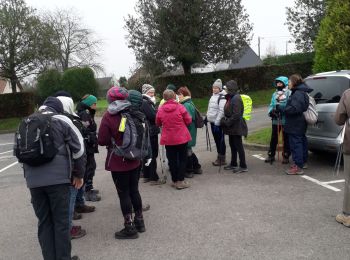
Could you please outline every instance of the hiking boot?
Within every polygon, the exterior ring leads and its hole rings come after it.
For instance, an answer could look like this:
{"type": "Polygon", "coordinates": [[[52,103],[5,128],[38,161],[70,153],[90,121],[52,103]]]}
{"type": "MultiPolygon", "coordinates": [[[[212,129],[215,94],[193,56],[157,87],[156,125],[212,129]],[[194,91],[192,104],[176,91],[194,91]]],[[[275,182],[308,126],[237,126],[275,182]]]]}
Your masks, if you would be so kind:
{"type": "Polygon", "coordinates": [[[195,171],[192,173],[197,174],[202,174],[203,173],[202,168],[198,168],[193,170],[195,171]]]}
{"type": "Polygon", "coordinates": [[[87,201],[96,202],[101,200],[101,196],[100,196],[96,193],[91,190],[86,192],[85,193],[85,200],[87,201]]]}
{"type": "Polygon", "coordinates": [[[287,158],[283,158],[282,163],[283,164],[289,164],[289,159],[287,158]]]}
{"type": "Polygon", "coordinates": [[[190,184],[184,181],[178,181],[176,185],[176,189],[180,190],[185,189],[190,187],[190,184]]]}
{"type": "Polygon", "coordinates": [[[71,257],[71,260],[80,260],[80,258],[79,257],[75,255],[76,256],[71,257]]]}
{"type": "Polygon", "coordinates": [[[139,237],[138,232],[136,229],[134,224],[132,223],[128,224],[124,224],[125,228],[115,233],[115,238],[118,239],[135,239],[139,237]]]}
{"type": "Polygon", "coordinates": [[[82,229],[81,226],[72,226],[70,231],[71,239],[77,239],[82,237],[86,235],[86,230],[82,229]]]}
{"type": "Polygon", "coordinates": [[[142,233],[146,231],[145,227],[144,220],[143,218],[139,218],[135,217],[134,219],[134,223],[136,230],[140,233],[142,233]]]}
{"type": "Polygon", "coordinates": [[[194,176],[192,172],[186,172],[185,174],[185,178],[193,178],[194,176]]]}
{"type": "Polygon", "coordinates": [[[237,173],[248,172],[248,169],[247,168],[239,167],[234,169],[233,168],[233,173],[237,173]]]}
{"type": "Polygon", "coordinates": [[[234,166],[230,164],[230,165],[225,166],[224,169],[225,170],[233,170],[238,168],[238,166],[234,166]]]}
{"type": "Polygon", "coordinates": [[[348,216],[343,214],[339,214],[336,216],[336,220],[337,222],[342,224],[347,227],[350,227],[350,216],[348,216]]]}
{"type": "Polygon", "coordinates": [[[78,220],[82,219],[82,214],[78,213],[79,212],[74,211],[73,216],[73,220],[78,220]]]}
{"type": "Polygon", "coordinates": [[[269,156],[265,159],[265,163],[273,163],[275,161],[275,157],[273,156],[269,156]]]}
{"type": "Polygon", "coordinates": [[[303,170],[296,165],[295,164],[293,165],[287,170],[286,169],[286,174],[289,175],[302,175],[304,174],[303,170]]]}
{"type": "Polygon", "coordinates": [[[93,206],[89,206],[85,204],[84,205],[78,206],[75,207],[75,211],[78,213],[90,213],[95,211],[95,207],[93,206]]]}
{"type": "Polygon", "coordinates": [[[219,166],[226,165],[226,163],[225,156],[219,155],[218,155],[217,159],[213,162],[211,163],[215,166],[219,166]]]}

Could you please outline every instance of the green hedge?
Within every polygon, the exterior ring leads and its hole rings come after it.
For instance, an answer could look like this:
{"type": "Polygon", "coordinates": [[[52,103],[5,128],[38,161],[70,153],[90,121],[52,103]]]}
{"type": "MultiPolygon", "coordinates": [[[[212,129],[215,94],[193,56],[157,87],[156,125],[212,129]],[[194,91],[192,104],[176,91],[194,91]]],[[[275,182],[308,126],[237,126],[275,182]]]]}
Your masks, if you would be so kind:
{"type": "Polygon", "coordinates": [[[22,93],[18,93],[4,94],[0,95],[0,118],[1,118],[24,117],[34,112],[35,104],[35,97],[34,93],[30,92],[24,92],[22,93]]]}
{"type": "Polygon", "coordinates": [[[220,78],[224,84],[228,81],[232,79],[236,80],[241,89],[242,92],[247,92],[264,89],[271,87],[273,80],[278,76],[282,75],[289,76],[295,73],[298,73],[305,77],[312,74],[312,62],[306,62],[302,63],[298,63],[279,65],[273,65],[259,66],[250,68],[221,71],[208,73],[192,74],[187,76],[183,75],[163,77],[159,77],[154,80],[153,84],[157,89],[157,93],[162,93],[168,84],[172,83],[178,86],[185,85],[189,87],[193,97],[200,98],[209,95],[211,92],[211,86],[216,79],[220,78]]]}

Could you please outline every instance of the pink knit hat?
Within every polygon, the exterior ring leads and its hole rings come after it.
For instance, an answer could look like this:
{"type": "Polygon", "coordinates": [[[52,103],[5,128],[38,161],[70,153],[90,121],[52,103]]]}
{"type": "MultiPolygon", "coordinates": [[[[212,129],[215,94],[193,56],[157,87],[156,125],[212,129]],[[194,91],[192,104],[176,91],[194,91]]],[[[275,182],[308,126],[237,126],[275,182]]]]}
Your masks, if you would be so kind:
{"type": "Polygon", "coordinates": [[[111,103],[115,101],[116,100],[125,100],[128,96],[128,92],[125,88],[117,86],[113,86],[115,87],[112,87],[108,90],[106,98],[107,98],[108,103],[111,103]]]}

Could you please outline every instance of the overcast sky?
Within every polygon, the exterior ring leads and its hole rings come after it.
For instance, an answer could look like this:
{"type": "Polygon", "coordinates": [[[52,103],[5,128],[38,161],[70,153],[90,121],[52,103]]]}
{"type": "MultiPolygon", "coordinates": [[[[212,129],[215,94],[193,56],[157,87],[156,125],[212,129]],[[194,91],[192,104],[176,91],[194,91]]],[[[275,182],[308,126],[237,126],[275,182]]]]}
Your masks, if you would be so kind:
{"type": "MultiPolygon", "coordinates": [[[[74,8],[83,19],[82,23],[94,31],[98,38],[102,39],[104,43],[101,49],[101,62],[104,66],[106,75],[108,76],[114,74],[118,79],[121,75],[129,77],[131,69],[135,67],[136,61],[132,50],[128,48],[125,38],[126,32],[123,27],[125,23],[124,19],[129,14],[133,14],[136,0],[43,0],[25,0],[29,5],[34,7],[39,10],[43,10],[47,9],[52,10],[56,8],[74,8]]],[[[289,39],[289,32],[287,28],[284,24],[286,20],[286,6],[292,6],[295,0],[268,0],[264,1],[260,0],[241,0],[250,17],[250,20],[253,24],[253,39],[250,46],[258,53],[258,36],[263,37],[261,40],[261,55],[264,56],[269,46],[276,49],[277,54],[286,54],[286,43],[289,39]]],[[[293,44],[289,43],[287,46],[288,53],[294,50],[293,44]]]]}

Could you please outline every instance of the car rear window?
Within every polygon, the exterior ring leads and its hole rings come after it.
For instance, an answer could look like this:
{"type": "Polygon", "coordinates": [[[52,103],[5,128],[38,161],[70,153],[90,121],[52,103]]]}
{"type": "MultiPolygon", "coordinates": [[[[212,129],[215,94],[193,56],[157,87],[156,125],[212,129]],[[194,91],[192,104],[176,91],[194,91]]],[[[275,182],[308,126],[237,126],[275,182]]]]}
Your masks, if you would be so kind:
{"type": "Polygon", "coordinates": [[[350,87],[350,80],[345,77],[324,77],[320,76],[322,77],[317,77],[304,80],[308,86],[314,90],[309,94],[315,99],[316,103],[337,103],[339,102],[343,92],[350,87]]]}

